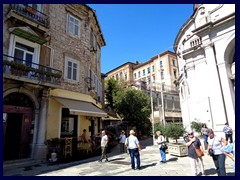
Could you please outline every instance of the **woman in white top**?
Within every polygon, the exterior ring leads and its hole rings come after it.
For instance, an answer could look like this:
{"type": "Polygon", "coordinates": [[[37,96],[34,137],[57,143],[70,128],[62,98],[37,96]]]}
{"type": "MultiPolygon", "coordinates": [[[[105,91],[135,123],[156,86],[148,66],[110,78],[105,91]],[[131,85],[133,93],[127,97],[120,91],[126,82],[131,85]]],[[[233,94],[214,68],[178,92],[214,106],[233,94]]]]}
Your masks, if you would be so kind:
{"type": "Polygon", "coordinates": [[[226,156],[224,154],[221,150],[222,147],[227,145],[227,141],[223,138],[214,134],[213,130],[209,129],[208,132],[208,145],[207,154],[210,155],[209,152],[210,147],[213,151],[213,154],[211,155],[217,171],[218,176],[226,176],[225,162],[226,156]]]}
{"type": "Polygon", "coordinates": [[[162,160],[159,162],[164,163],[168,162],[166,160],[166,151],[165,153],[166,149],[164,148],[162,148],[163,143],[166,143],[166,141],[163,135],[162,136],[160,131],[156,131],[156,142],[159,146],[160,153],[161,159],[162,160]]]}

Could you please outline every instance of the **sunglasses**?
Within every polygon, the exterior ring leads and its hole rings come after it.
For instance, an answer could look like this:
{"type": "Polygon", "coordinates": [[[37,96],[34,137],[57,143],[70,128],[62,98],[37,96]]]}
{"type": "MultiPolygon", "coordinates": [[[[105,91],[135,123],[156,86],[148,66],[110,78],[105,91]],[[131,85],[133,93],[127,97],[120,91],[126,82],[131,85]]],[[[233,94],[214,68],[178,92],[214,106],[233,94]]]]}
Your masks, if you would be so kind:
{"type": "Polygon", "coordinates": [[[193,135],[193,133],[189,133],[191,134],[187,134],[189,135],[193,135]]]}

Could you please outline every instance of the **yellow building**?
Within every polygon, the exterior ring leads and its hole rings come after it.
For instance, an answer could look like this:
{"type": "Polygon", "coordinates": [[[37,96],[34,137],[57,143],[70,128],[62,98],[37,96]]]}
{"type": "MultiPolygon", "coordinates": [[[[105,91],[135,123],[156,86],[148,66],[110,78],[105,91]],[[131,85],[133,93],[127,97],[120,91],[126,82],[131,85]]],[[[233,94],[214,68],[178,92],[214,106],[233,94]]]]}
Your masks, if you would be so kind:
{"type": "Polygon", "coordinates": [[[133,87],[138,89],[150,93],[151,89],[153,93],[154,109],[154,116],[155,122],[181,122],[181,114],[179,98],[178,91],[175,85],[175,83],[179,76],[178,68],[178,64],[176,54],[170,51],[166,51],[153,57],[149,60],[140,64],[137,60],[135,63],[128,62],[106,73],[107,78],[112,78],[118,80],[122,80],[126,82],[126,87],[133,87]]]}

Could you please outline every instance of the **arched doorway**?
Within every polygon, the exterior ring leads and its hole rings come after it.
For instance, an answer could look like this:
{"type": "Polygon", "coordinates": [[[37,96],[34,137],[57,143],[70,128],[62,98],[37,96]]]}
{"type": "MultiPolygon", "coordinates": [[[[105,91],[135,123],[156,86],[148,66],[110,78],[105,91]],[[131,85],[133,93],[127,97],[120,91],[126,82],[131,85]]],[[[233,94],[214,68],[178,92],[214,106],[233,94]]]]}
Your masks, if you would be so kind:
{"type": "Polygon", "coordinates": [[[12,160],[16,159],[27,158],[30,156],[31,150],[30,144],[32,141],[31,124],[32,126],[33,109],[34,107],[32,102],[28,96],[22,93],[15,92],[8,95],[4,98],[3,109],[3,140],[4,144],[3,148],[4,154],[4,160],[12,160]]]}

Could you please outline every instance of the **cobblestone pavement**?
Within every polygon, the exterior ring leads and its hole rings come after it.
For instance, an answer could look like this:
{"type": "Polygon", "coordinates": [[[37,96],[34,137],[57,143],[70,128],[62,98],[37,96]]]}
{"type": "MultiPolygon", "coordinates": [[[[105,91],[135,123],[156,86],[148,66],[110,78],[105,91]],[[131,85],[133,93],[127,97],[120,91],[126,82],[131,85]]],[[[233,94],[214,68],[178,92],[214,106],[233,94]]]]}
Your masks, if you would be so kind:
{"type": "MultiPolygon", "coordinates": [[[[78,161],[65,164],[53,165],[48,166],[45,164],[39,164],[28,168],[6,169],[3,170],[3,175],[6,176],[192,176],[191,169],[188,157],[181,157],[173,156],[167,153],[167,158],[168,162],[163,164],[159,163],[160,159],[159,149],[155,146],[152,145],[152,140],[151,138],[141,141],[142,149],[140,154],[141,162],[141,171],[131,169],[130,161],[130,157],[127,153],[119,154],[119,147],[115,147],[113,151],[108,154],[110,162],[104,162],[100,163],[96,161],[100,158],[99,157],[95,157],[84,160],[78,161]]],[[[217,176],[214,164],[210,156],[205,155],[203,158],[205,168],[206,176],[217,176]]],[[[226,160],[226,170],[228,176],[236,176],[232,167],[232,162],[228,157],[226,160]]]]}

